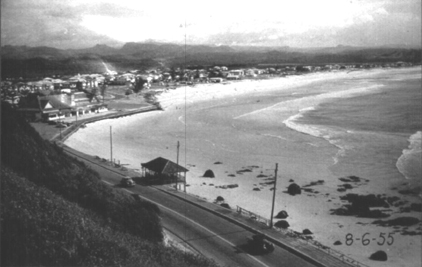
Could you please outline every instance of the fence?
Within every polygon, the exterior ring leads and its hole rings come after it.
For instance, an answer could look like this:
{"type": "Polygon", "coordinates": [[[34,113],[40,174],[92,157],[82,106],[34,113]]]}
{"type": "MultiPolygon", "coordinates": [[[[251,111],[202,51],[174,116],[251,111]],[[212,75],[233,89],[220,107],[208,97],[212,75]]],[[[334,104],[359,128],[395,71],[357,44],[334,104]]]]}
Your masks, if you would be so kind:
{"type": "MultiPolygon", "coordinates": [[[[370,267],[367,265],[359,262],[347,256],[340,252],[322,244],[312,239],[306,238],[306,236],[288,229],[284,229],[276,227],[272,228],[286,235],[287,236],[295,238],[301,242],[305,242],[314,247],[319,249],[319,250],[324,252],[337,258],[344,262],[352,265],[358,267],[370,267]]],[[[262,223],[268,226],[270,225],[270,220],[266,219],[259,215],[237,206],[237,212],[241,215],[245,216],[257,221],[257,222],[262,223]]]]}
{"type": "Polygon", "coordinates": [[[237,212],[240,214],[248,217],[266,225],[269,225],[269,220],[260,216],[260,215],[254,213],[242,208],[238,206],[237,207],[237,212]]]}

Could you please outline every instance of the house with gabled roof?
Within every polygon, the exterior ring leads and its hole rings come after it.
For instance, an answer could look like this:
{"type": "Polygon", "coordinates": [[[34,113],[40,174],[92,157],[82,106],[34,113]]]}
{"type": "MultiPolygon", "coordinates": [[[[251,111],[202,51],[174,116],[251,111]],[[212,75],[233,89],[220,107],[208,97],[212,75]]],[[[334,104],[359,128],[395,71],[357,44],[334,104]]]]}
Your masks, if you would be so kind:
{"type": "Polygon", "coordinates": [[[42,119],[46,121],[52,121],[61,119],[65,117],[78,116],[89,113],[103,111],[107,105],[103,104],[95,95],[82,92],[75,92],[77,93],[65,94],[52,94],[48,95],[36,94],[30,94],[20,103],[19,110],[26,113],[28,118],[35,120],[42,119]]]}

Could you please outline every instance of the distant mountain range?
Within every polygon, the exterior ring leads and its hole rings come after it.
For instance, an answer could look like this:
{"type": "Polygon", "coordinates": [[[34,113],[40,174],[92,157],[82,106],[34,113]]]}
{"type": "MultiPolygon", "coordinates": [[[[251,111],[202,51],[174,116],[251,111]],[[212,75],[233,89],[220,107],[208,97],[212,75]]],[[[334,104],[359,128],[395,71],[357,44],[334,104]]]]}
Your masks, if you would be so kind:
{"type": "Polygon", "coordinates": [[[421,63],[421,48],[367,47],[342,46],[319,48],[309,48],[238,46],[185,45],[168,43],[146,42],[141,43],[129,42],[118,48],[99,44],[91,48],[77,49],[59,49],[50,47],[2,46],[1,51],[2,77],[15,76],[39,76],[57,74],[70,74],[92,72],[104,72],[106,63],[107,68],[118,71],[124,71],[132,69],[143,69],[159,67],[166,68],[185,66],[207,66],[214,65],[237,66],[247,66],[259,64],[318,64],[341,63],[390,62],[404,61],[421,63]]]}

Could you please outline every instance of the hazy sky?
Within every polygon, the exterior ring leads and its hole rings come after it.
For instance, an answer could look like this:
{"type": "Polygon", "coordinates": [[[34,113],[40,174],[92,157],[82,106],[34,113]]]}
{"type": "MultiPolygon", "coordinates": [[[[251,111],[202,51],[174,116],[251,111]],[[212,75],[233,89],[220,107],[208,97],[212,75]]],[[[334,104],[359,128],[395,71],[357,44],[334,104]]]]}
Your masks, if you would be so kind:
{"type": "Polygon", "coordinates": [[[178,1],[102,0],[1,0],[1,44],[37,46],[43,45],[60,48],[81,48],[101,44],[117,46],[127,42],[141,42],[149,40],[182,43],[194,44],[235,45],[270,45],[300,47],[313,47],[345,45],[362,46],[396,45],[421,46],[421,0],[266,0],[250,1],[224,0],[199,1],[183,0],[178,1]]]}

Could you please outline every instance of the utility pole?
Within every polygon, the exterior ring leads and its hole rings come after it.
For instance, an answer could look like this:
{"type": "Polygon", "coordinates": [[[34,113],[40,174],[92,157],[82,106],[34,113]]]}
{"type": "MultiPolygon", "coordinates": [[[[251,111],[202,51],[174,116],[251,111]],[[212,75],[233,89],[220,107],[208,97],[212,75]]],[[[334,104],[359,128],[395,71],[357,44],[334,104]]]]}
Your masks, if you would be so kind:
{"type": "MultiPolygon", "coordinates": [[[[177,164],[179,167],[179,149],[180,145],[179,141],[177,141],[177,164]]],[[[179,174],[177,171],[176,180],[176,190],[178,190],[178,178],[179,174]]]]}
{"type": "Polygon", "coordinates": [[[113,158],[112,143],[112,126],[110,126],[110,159],[112,165],[113,163],[113,158]]]}
{"type": "Polygon", "coordinates": [[[61,109],[59,109],[59,120],[60,134],[60,139],[62,142],[62,126],[61,113],[61,109]]]}
{"type": "Polygon", "coordinates": [[[274,209],[275,199],[276,191],[277,179],[278,163],[276,163],[275,172],[275,178],[273,194],[272,207],[271,212],[270,223],[269,227],[272,228],[273,226],[273,219],[274,209]]]}

